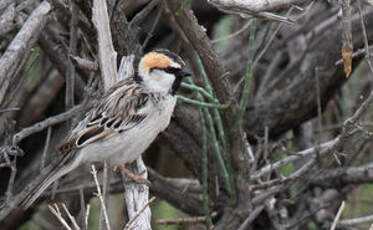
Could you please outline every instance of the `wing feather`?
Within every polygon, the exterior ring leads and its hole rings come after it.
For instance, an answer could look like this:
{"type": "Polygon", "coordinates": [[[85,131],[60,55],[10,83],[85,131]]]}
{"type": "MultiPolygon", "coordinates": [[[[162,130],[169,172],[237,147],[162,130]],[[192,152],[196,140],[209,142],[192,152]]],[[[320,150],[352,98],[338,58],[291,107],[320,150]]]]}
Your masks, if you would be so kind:
{"type": "Polygon", "coordinates": [[[87,117],[77,125],[69,139],[60,149],[73,148],[80,148],[85,146],[90,143],[105,139],[114,135],[125,132],[135,127],[143,121],[148,115],[143,109],[149,102],[149,93],[140,85],[132,79],[125,79],[119,83],[107,93],[94,109],[87,113],[87,117]]]}

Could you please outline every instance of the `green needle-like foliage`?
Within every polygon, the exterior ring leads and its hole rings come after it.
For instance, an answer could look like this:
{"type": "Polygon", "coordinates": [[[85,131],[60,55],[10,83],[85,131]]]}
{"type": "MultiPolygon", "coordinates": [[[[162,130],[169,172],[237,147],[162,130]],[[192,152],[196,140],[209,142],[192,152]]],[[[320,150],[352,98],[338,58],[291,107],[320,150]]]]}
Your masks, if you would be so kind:
{"type": "Polygon", "coordinates": [[[229,105],[223,104],[209,103],[197,100],[195,100],[179,95],[177,95],[177,98],[182,101],[188,103],[198,106],[200,106],[210,108],[222,109],[226,109],[229,105]]]}
{"type": "Polygon", "coordinates": [[[246,108],[248,101],[251,84],[252,74],[252,66],[254,55],[254,42],[256,27],[256,20],[255,18],[251,19],[253,20],[250,26],[250,30],[249,45],[248,43],[249,49],[249,56],[245,81],[243,92],[240,103],[240,109],[234,125],[236,127],[241,124],[246,108]]]}
{"type": "MultiPolygon", "coordinates": [[[[202,194],[203,206],[206,217],[206,224],[208,228],[209,230],[213,224],[211,218],[209,210],[208,186],[208,165],[207,144],[207,133],[205,117],[203,111],[202,107],[200,107],[199,110],[201,127],[202,131],[202,194]]],[[[197,95],[197,97],[201,97],[201,95],[197,95]]]]}
{"type": "Polygon", "coordinates": [[[194,91],[198,91],[198,93],[200,93],[205,97],[210,100],[216,103],[219,103],[217,99],[211,94],[208,92],[203,88],[192,84],[187,84],[189,83],[182,82],[181,85],[183,87],[194,91]]]}
{"type": "MultiPolygon", "coordinates": [[[[216,150],[215,148],[218,159],[220,158],[219,163],[222,169],[224,174],[224,170],[223,169],[227,169],[227,179],[226,184],[230,186],[227,189],[230,193],[232,200],[232,204],[236,203],[237,198],[236,193],[235,186],[233,186],[234,183],[233,172],[231,160],[230,148],[225,133],[223,123],[221,118],[220,113],[217,108],[213,108],[212,110],[214,118],[214,122],[216,123],[218,134],[224,150],[226,158],[226,163],[221,155],[220,150],[216,150]]],[[[212,87],[209,81],[206,73],[202,63],[198,55],[196,55],[196,61],[201,73],[203,81],[205,85],[206,90],[209,95],[213,95],[215,99],[216,97],[212,87]]],[[[213,135],[217,136],[214,128],[213,130],[209,130],[214,132],[213,135]]],[[[210,113],[207,109],[207,111],[211,117],[210,113]]]]}

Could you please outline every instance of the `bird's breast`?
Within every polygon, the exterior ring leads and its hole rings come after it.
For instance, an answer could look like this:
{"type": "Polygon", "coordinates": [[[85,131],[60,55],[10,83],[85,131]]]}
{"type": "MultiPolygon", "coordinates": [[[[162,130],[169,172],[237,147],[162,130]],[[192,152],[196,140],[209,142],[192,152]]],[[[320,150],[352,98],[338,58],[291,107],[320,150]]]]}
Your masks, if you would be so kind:
{"type": "Polygon", "coordinates": [[[81,150],[88,153],[83,156],[91,156],[85,160],[86,162],[95,161],[101,161],[108,160],[111,165],[119,165],[134,161],[144,152],[155,139],[157,135],[168,127],[176,102],[176,98],[170,95],[163,98],[156,103],[152,103],[151,107],[146,108],[147,116],[142,122],[131,129],[107,140],[100,142],[90,144],[81,150]]]}

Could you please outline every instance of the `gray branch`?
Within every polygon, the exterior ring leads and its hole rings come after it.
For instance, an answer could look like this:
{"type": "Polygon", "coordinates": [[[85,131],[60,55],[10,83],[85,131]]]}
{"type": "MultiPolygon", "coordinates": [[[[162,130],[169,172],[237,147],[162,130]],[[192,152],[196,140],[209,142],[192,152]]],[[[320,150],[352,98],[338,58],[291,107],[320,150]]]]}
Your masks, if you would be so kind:
{"type": "Polygon", "coordinates": [[[109,89],[118,79],[117,74],[117,60],[116,62],[117,54],[115,51],[113,46],[111,33],[109,19],[107,11],[107,5],[105,0],[95,0],[93,3],[93,10],[92,8],[93,13],[92,20],[96,27],[98,34],[98,39],[99,61],[101,72],[105,90],[109,89]]]}
{"type": "Polygon", "coordinates": [[[50,4],[46,0],[34,10],[23,26],[0,59],[0,104],[2,104],[7,91],[12,84],[16,77],[19,71],[25,63],[24,58],[29,55],[26,55],[34,45],[39,35],[45,26],[47,21],[48,15],[51,10],[50,4]]]}
{"type": "MultiPolygon", "coordinates": [[[[124,79],[130,76],[134,73],[133,68],[133,56],[123,57],[118,75],[117,69],[117,64],[116,60],[117,54],[113,47],[108,15],[106,1],[102,0],[94,0],[92,19],[96,27],[98,34],[98,41],[99,59],[100,67],[105,89],[106,91],[120,80],[124,79]]],[[[138,184],[125,184],[125,197],[128,216],[131,224],[131,229],[135,230],[137,229],[146,230],[151,229],[150,220],[151,222],[151,212],[148,206],[149,189],[147,186],[138,184]]],[[[142,177],[147,178],[147,170],[145,165],[140,156],[133,168],[134,171],[143,172],[142,177]]]]}
{"type": "Polygon", "coordinates": [[[283,8],[285,8],[289,7],[294,4],[301,4],[306,2],[310,0],[267,0],[263,1],[253,0],[209,0],[207,1],[220,9],[234,12],[238,12],[246,14],[247,13],[256,13],[264,11],[271,11],[283,8]]]}

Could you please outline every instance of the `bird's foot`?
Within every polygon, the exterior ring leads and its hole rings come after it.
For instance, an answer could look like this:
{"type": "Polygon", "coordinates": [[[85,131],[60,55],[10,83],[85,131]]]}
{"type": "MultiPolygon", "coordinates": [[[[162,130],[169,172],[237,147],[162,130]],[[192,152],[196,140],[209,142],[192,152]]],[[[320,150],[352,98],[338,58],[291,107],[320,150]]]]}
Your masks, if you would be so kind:
{"type": "Polygon", "coordinates": [[[146,179],[141,177],[141,175],[146,171],[143,171],[136,175],[131,172],[131,171],[124,167],[125,166],[120,165],[118,168],[131,180],[137,183],[147,185],[145,186],[151,187],[151,183],[150,181],[146,179]]]}

